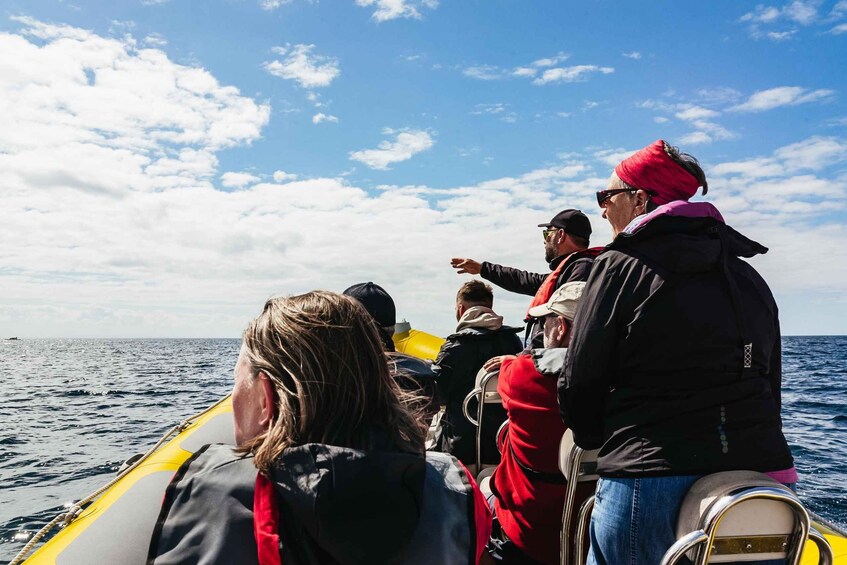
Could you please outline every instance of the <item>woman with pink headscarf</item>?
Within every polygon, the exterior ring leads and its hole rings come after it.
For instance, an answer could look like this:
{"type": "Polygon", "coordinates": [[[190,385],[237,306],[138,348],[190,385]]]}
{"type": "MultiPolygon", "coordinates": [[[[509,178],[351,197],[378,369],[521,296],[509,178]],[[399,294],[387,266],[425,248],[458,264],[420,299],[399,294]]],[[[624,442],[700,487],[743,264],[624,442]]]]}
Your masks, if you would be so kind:
{"type": "Polygon", "coordinates": [[[574,431],[576,443],[586,449],[599,448],[597,499],[591,522],[589,564],[656,563],[673,543],[679,507],[690,486],[705,473],[744,469],[763,472],[790,486],[797,481],[791,454],[780,427],[781,347],[777,305],[764,279],[744,260],[767,252],[767,248],[731,229],[712,203],[689,201],[701,187],[704,195],[709,184],[696,159],[659,140],[617,165],[607,188],[597,193],[598,202],[616,237],[595,261],[575,318],[570,351],[558,384],[560,408],[565,424],[574,431]]]}

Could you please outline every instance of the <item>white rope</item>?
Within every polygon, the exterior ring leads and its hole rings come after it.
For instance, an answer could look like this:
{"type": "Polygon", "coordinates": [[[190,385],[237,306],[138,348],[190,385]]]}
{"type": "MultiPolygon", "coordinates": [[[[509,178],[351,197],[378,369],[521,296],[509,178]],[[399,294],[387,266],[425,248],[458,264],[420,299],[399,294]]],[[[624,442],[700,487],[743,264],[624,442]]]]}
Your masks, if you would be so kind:
{"type": "Polygon", "coordinates": [[[73,522],[83,512],[83,507],[87,505],[117,483],[121,479],[147,459],[170,437],[183,431],[196,419],[212,408],[210,408],[176,425],[166,432],[160,440],[141,457],[121,472],[113,479],[95,491],[69,507],[66,511],[56,517],[34,535],[16,556],[10,561],[9,565],[19,565],[30,551],[44,536],[58,524],[63,528],[73,522]]]}

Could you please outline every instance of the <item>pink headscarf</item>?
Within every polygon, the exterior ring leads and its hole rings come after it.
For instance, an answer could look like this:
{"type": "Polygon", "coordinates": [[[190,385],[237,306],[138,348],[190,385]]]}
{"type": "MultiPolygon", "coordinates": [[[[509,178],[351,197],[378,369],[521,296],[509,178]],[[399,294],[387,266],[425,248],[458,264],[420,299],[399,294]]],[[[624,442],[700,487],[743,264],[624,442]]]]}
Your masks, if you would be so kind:
{"type": "Polygon", "coordinates": [[[689,172],[671,158],[664,150],[665,142],[660,139],[637,152],[617,165],[615,171],[618,177],[631,186],[654,192],[652,199],[656,204],[661,205],[676,200],[689,200],[697,191],[700,186],[699,181],[689,172]]]}

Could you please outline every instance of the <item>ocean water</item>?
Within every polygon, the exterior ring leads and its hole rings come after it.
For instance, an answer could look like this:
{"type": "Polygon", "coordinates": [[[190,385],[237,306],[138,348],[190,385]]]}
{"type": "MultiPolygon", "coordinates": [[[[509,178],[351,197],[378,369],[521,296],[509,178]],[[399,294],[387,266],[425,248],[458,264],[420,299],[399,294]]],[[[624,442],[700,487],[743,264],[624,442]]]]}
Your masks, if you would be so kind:
{"type": "MultiPolygon", "coordinates": [[[[0,341],[0,551],[0,561],[9,561],[32,534],[56,515],[66,502],[78,500],[112,478],[125,459],[150,447],[169,427],[207,407],[229,392],[240,341],[232,340],[36,340],[0,341]]],[[[847,527],[847,340],[847,336],[830,337],[785,337],[783,353],[783,424],[801,477],[797,492],[812,511],[843,527],[847,527]]]]}

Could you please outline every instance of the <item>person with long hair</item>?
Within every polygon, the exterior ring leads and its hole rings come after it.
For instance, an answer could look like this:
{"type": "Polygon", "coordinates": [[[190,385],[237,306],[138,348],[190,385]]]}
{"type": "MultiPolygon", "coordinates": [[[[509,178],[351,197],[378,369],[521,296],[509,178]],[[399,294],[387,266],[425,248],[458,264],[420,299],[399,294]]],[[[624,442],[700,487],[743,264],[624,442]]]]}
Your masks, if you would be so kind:
{"type": "Polygon", "coordinates": [[[148,563],[358,564],[363,563],[478,563],[490,532],[490,517],[483,497],[465,469],[449,455],[424,452],[426,426],[414,411],[415,399],[392,379],[374,321],[356,300],[330,292],[316,291],[301,295],[268,299],[261,314],[248,325],[235,369],[232,402],[237,450],[227,446],[210,446],[183,465],[168,488],[156,531],[151,542],[148,563]]]}

